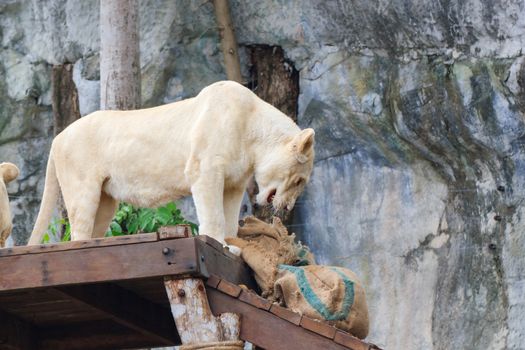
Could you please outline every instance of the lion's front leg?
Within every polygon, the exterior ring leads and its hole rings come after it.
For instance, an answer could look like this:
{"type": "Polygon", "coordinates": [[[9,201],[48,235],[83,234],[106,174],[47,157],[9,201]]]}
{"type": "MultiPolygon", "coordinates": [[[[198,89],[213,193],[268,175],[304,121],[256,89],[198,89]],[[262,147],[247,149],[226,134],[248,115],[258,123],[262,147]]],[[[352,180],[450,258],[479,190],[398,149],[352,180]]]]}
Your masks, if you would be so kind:
{"type": "Polygon", "coordinates": [[[239,217],[241,205],[244,193],[244,187],[238,187],[240,188],[228,190],[224,192],[223,204],[224,208],[225,224],[226,229],[225,233],[226,237],[237,237],[239,217]]]}
{"type": "Polygon", "coordinates": [[[216,171],[210,171],[208,172],[201,172],[199,177],[194,183],[191,188],[193,198],[196,209],[199,222],[199,234],[209,235],[220,242],[224,244],[225,230],[225,221],[223,205],[223,198],[224,178],[220,172],[216,171]]]}

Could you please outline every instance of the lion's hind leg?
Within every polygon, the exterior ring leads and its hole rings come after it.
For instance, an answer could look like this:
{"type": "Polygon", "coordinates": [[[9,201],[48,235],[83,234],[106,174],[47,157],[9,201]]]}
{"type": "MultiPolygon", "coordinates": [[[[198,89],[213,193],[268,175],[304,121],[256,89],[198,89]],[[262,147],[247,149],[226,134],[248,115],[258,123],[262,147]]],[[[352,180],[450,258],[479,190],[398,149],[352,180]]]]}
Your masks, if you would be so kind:
{"type": "Polygon", "coordinates": [[[101,197],[101,184],[90,182],[88,183],[79,183],[72,186],[65,184],[62,185],[62,191],[66,208],[71,226],[71,241],[82,240],[87,240],[92,238],[93,231],[95,222],[95,218],[97,213],[101,197]]]}
{"type": "Polygon", "coordinates": [[[96,213],[94,225],[92,238],[100,238],[104,236],[114,216],[118,205],[118,201],[104,192],[101,192],[99,205],[96,213]]]}

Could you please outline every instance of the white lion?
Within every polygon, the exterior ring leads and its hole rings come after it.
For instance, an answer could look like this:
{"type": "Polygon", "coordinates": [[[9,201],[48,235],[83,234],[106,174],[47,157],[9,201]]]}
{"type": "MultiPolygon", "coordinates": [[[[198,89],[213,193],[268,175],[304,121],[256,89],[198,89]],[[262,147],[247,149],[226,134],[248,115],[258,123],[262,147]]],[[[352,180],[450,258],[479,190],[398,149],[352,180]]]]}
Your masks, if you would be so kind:
{"type": "Polygon", "coordinates": [[[10,209],[9,204],[9,200],[6,185],[7,184],[17,178],[19,174],[19,170],[14,164],[10,163],[0,163],[0,248],[4,246],[6,241],[12,230],[12,222],[10,209]]]}
{"type": "Polygon", "coordinates": [[[200,233],[209,235],[222,242],[226,236],[236,236],[241,202],[249,178],[254,174],[260,190],[256,201],[262,205],[272,203],[276,209],[292,209],[298,196],[309,179],[313,167],[314,151],[314,129],[300,130],[293,121],[277,109],[259,98],[248,89],[235,82],[223,81],[204,88],[196,97],[153,108],[130,111],[98,111],[76,121],[54,139],[48,161],[44,193],[40,210],[29,244],[39,244],[49,224],[59,192],[61,191],[71,225],[73,241],[103,236],[113,217],[119,201],[125,201],[139,207],[155,207],[192,193],[197,212],[200,233]]]}

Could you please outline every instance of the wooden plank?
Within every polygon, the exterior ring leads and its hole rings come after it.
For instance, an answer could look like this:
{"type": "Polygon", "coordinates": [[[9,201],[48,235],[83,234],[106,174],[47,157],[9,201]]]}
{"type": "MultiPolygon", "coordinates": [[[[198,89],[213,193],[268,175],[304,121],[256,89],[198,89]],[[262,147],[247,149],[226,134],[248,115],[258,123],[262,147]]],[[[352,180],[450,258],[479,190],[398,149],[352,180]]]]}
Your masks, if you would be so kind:
{"type": "Polygon", "coordinates": [[[335,335],[334,340],[336,343],[341,344],[353,350],[369,350],[370,348],[369,344],[367,344],[357,338],[353,336],[348,333],[338,330],[335,335]]]}
{"type": "Polygon", "coordinates": [[[93,308],[102,313],[115,322],[134,330],[153,340],[154,342],[166,345],[177,344],[181,342],[176,329],[174,321],[169,310],[138,296],[127,290],[118,286],[110,284],[97,284],[95,285],[89,285],[62,287],[52,290],[60,296],[66,296],[73,299],[78,302],[93,308]]]}
{"type": "Polygon", "coordinates": [[[273,304],[270,309],[270,312],[281,318],[286,320],[296,325],[300,325],[301,320],[302,316],[301,314],[294,312],[286,308],[282,307],[277,304],[273,304]]]}
{"type": "Polygon", "coordinates": [[[140,244],[132,244],[95,247],[69,251],[56,251],[43,253],[0,257],[0,271],[9,271],[9,273],[0,274],[0,292],[5,291],[41,287],[53,287],[67,285],[144,278],[171,275],[187,275],[198,274],[198,269],[195,242],[194,238],[148,242],[140,244]]]}
{"type": "Polygon", "coordinates": [[[217,287],[221,280],[218,276],[214,275],[211,275],[206,281],[206,285],[213,288],[217,288],[217,287]]]}
{"type": "Polygon", "coordinates": [[[216,241],[208,237],[204,242],[201,235],[200,238],[196,239],[197,252],[199,265],[199,271],[202,277],[208,278],[213,275],[236,284],[242,284],[251,289],[257,290],[258,288],[256,283],[249,268],[240,257],[229,255],[225,255],[223,251],[217,250],[212,244],[216,241]]]}
{"type": "Polygon", "coordinates": [[[133,331],[128,328],[110,321],[99,321],[95,322],[90,322],[72,323],[55,327],[50,327],[39,329],[38,333],[39,337],[39,346],[31,349],[48,350],[101,350],[108,349],[145,348],[163,346],[165,343],[156,342],[140,333],[133,331]]]}
{"type": "Polygon", "coordinates": [[[19,246],[8,248],[0,249],[0,257],[9,256],[31,254],[37,254],[47,252],[52,252],[90,248],[104,246],[132,244],[157,241],[158,239],[157,233],[143,233],[145,234],[140,234],[120,236],[101,238],[87,240],[68,242],[27,246],[19,246]]]}
{"type": "Polygon", "coordinates": [[[329,324],[304,316],[303,315],[300,325],[304,328],[321,335],[328,338],[333,339],[335,335],[337,329],[329,324]]]}
{"type": "Polygon", "coordinates": [[[163,226],[161,227],[157,230],[159,237],[160,240],[170,239],[187,238],[191,237],[191,229],[189,225],[176,225],[174,226],[163,226]]]}
{"type": "Polygon", "coordinates": [[[321,349],[342,350],[347,348],[334,342],[327,338],[318,335],[284,320],[269,312],[257,308],[251,305],[241,302],[237,299],[212,288],[208,288],[207,291],[209,301],[214,314],[218,314],[226,312],[233,312],[241,315],[241,339],[252,343],[267,350],[316,350],[321,349]]]}
{"type": "Polygon", "coordinates": [[[235,284],[223,279],[224,280],[221,280],[217,288],[218,290],[231,296],[237,298],[240,294],[242,290],[239,286],[235,284]]]}
{"type": "Polygon", "coordinates": [[[270,301],[266,299],[261,297],[255,293],[243,289],[240,294],[238,298],[240,301],[244,302],[261,309],[265,310],[269,310],[272,305],[270,301]]]}
{"type": "Polygon", "coordinates": [[[9,314],[1,310],[0,311],[0,349],[5,350],[32,350],[36,348],[35,343],[36,345],[35,331],[32,325],[9,314]]]}
{"type": "Polygon", "coordinates": [[[207,235],[199,235],[195,237],[211,246],[215,249],[221,252],[224,250],[223,244],[207,235]]]}
{"type": "Polygon", "coordinates": [[[238,259],[242,260],[240,257],[230,252],[228,248],[223,246],[224,245],[211,237],[206,235],[197,235],[196,238],[206,243],[210,246],[211,246],[215,249],[220,253],[229,257],[233,259],[238,259]]]}

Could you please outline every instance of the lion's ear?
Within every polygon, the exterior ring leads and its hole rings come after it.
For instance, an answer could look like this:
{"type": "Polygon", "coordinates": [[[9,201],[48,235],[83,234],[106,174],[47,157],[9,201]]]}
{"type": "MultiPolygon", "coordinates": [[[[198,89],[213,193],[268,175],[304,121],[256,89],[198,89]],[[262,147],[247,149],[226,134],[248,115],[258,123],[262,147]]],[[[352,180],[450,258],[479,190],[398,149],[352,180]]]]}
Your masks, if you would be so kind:
{"type": "Polygon", "coordinates": [[[296,158],[300,163],[304,163],[308,160],[308,156],[311,152],[314,144],[314,140],[315,132],[312,128],[308,128],[301,131],[298,135],[294,137],[293,144],[293,151],[296,158]]]}
{"type": "Polygon", "coordinates": [[[19,173],[19,169],[14,164],[10,163],[0,163],[0,177],[1,175],[5,184],[6,184],[12,181],[18,177],[19,173]]]}

